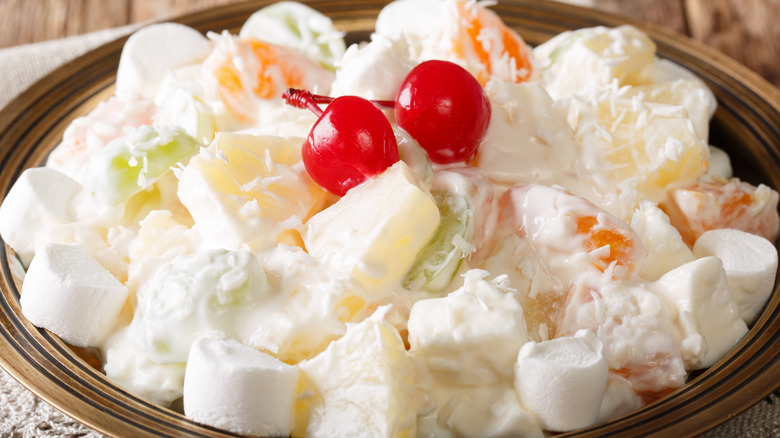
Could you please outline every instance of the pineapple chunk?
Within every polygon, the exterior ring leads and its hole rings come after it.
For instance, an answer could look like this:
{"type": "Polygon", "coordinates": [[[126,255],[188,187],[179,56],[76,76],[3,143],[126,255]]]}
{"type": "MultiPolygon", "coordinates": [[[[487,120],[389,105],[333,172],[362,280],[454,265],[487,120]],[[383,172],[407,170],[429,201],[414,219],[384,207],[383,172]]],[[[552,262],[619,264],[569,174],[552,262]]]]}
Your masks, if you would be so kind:
{"type": "Polygon", "coordinates": [[[603,89],[590,96],[573,99],[569,109],[569,123],[575,128],[575,138],[582,148],[583,164],[587,173],[604,191],[614,193],[619,201],[619,206],[606,208],[625,220],[629,219],[639,201],[643,198],[656,202],[663,200],[670,186],[692,183],[707,172],[709,156],[709,148],[696,131],[694,125],[683,107],[643,101],[640,96],[628,97],[623,90],[603,89]]]}
{"type": "Polygon", "coordinates": [[[415,260],[416,255],[433,235],[440,223],[440,214],[434,198],[403,161],[399,161],[377,177],[371,179],[352,189],[335,204],[316,214],[309,220],[303,239],[309,253],[331,265],[339,274],[354,277],[369,291],[401,286],[402,281],[415,260]]]}
{"type": "Polygon", "coordinates": [[[591,87],[599,87],[608,85],[615,81],[620,85],[631,82],[631,78],[653,63],[656,47],[652,40],[644,33],[629,24],[614,28],[596,27],[565,32],[540,45],[534,49],[535,58],[542,68],[542,84],[555,100],[577,94],[591,87]]]}
{"type": "MultiPolygon", "coordinates": [[[[308,413],[308,423],[299,419],[297,427],[304,427],[306,436],[331,437],[405,437],[416,436],[417,410],[415,399],[414,374],[413,365],[398,331],[385,319],[385,315],[390,309],[389,305],[379,308],[372,316],[357,324],[348,324],[346,335],[334,342],[323,352],[311,359],[300,363],[299,368],[304,379],[304,388],[313,394],[306,404],[309,408],[297,413],[305,418],[308,413]]],[[[296,430],[292,435],[299,435],[303,430],[296,430]]]]}
{"type": "Polygon", "coordinates": [[[179,196],[182,202],[186,206],[203,235],[206,246],[230,249],[238,249],[245,243],[252,249],[274,246],[323,205],[327,197],[326,192],[310,179],[301,162],[300,139],[232,133],[220,133],[210,147],[191,159],[189,165],[180,173],[179,196]]]}

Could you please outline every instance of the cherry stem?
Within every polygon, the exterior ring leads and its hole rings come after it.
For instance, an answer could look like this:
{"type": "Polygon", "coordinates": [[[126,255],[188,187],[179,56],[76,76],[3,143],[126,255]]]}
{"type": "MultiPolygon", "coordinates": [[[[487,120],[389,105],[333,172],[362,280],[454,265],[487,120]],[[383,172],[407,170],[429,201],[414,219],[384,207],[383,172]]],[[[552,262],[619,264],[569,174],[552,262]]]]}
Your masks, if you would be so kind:
{"type": "MultiPolygon", "coordinates": [[[[317,105],[322,104],[327,104],[333,101],[333,97],[314,94],[306,90],[301,89],[289,88],[284,92],[282,97],[286,104],[301,109],[308,109],[319,117],[323,114],[323,110],[317,105]]],[[[379,108],[394,108],[395,102],[391,100],[372,100],[371,102],[379,108]]]]}

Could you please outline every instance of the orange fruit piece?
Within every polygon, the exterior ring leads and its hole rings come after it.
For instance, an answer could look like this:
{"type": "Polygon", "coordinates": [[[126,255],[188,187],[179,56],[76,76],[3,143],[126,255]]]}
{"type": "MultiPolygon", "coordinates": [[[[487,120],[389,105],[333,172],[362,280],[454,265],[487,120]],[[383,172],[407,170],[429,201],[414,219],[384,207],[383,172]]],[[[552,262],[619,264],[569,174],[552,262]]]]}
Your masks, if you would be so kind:
{"type": "Polygon", "coordinates": [[[254,122],[258,100],[280,98],[287,88],[301,88],[327,94],[335,74],[293,49],[259,40],[223,34],[215,42],[215,51],[203,62],[206,74],[213,78],[212,82],[220,99],[231,113],[241,121],[254,122]]]}
{"type": "Polygon", "coordinates": [[[456,1],[451,11],[452,21],[456,27],[450,36],[453,54],[466,63],[466,68],[473,73],[481,84],[485,85],[491,77],[497,77],[508,82],[520,83],[529,80],[533,74],[532,51],[519,34],[504,24],[499,16],[479,3],[463,1],[456,1]]]}
{"type": "Polygon", "coordinates": [[[774,243],[780,228],[780,219],[777,209],[779,196],[776,191],[765,185],[761,184],[757,187],[736,178],[729,180],[716,178],[707,182],[699,181],[689,185],[671,190],[661,207],[669,217],[672,224],[678,229],[686,244],[692,246],[701,234],[708,230],[728,228],[736,229],[761,236],[774,243]]]}
{"type": "Polygon", "coordinates": [[[598,207],[585,199],[559,189],[538,185],[526,185],[518,184],[507,191],[499,200],[499,223],[503,227],[508,227],[520,237],[530,239],[551,257],[563,258],[582,252],[589,253],[591,265],[602,272],[614,266],[613,277],[626,278],[636,271],[646,255],[646,251],[639,236],[624,222],[598,207]]]}

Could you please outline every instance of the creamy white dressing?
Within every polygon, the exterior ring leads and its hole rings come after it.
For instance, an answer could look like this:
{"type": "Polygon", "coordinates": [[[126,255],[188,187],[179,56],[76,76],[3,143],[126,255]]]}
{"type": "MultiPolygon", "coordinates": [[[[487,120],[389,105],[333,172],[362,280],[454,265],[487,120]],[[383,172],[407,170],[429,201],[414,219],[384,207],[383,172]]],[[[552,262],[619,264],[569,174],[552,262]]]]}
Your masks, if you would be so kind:
{"type": "MultiPolygon", "coordinates": [[[[125,82],[121,93],[72,123],[46,166],[73,179],[68,205],[52,213],[34,180],[12,190],[0,210],[2,238],[30,258],[47,243],[77,244],[131,291],[114,332],[100,345],[105,373],[112,381],[141,397],[166,406],[181,396],[190,346],[201,337],[232,338],[299,369],[301,384],[269,389],[265,396],[297,399],[289,434],[314,436],[419,434],[434,436],[544,436],[544,430],[566,431],[610,420],[684,385],[688,371],[713,364],[739,341],[748,328],[741,317],[753,319],[765,300],[777,264],[745,274],[737,259],[723,268],[710,253],[739,247],[720,240],[708,241],[709,252],[697,259],[687,239],[702,229],[679,230],[680,217],[720,223],[723,204],[711,202],[696,187],[673,191],[679,186],[730,174],[729,161],[718,158],[718,171],[708,173],[708,123],[716,103],[710,91],[690,73],[655,57],[653,41],[633,27],[587,29],[559,36],[527,53],[527,76],[502,51],[506,27],[480,3],[449,0],[399,1],[382,10],[373,40],[340,53],[336,32],[313,11],[294,9],[261,14],[241,36],[211,33],[209,55],[125,82]],[[416,63],[429,58],[452,59],[483,79],[492,107],[492,122],[477,157],[470,163],[433,166],[417,143],[395,125],[403,161],[337,199],[311,181],[301,160],[300,145],[317,117],[286,105],[278,98],[290,77],[314,91],[392,100],[406,74],[416,63]],[[108,142],[155,121],[176,124],[203,144],[198,152],[159,178],[144,180],[144,190],[112,207],[103,206],[84,185],[89,163],[108,142]],[[417,260],[417,256],[446,220],[469,221],[448,243],[459,263],[435,292],[407,286],[405,274],[422,262],[432,273],[441,260],[417,260]],[[257,24],[276,17],[290,17],[285,39],[254,44],[247,37],[267,36],[257,24]],[[575,403],[561,403],[545,393],[546,384],[565,394],[591,373],[597,377],[575,403]],[[448,193],[461,201],[454,218],[442,218],[432,192],[448,193]],[[464,26],[476,19],[485,29],[476,42],[467,38],[464,26]],[[25,229],[15,212],[27,211],[38,230],[25,229]],[[522,379],[527,370],[550,380],[522,379]],[[563,368],[568,380],[548,373],[563,368]],[[670,198],[678,209],[658,207],[670,198]]],[[[712,190],[748,194],[748,210],[776,234],[778,193],[768,187],[730,181],[712,190]]],[[[157,52],[140,62],[138,42],[124,69],[153,65],[157,52]]],[[[242,377],[222,377],[239,392],[242,377]]],[[[200,418],[209,419],[208,403],[198,403],[200,418]]],[[[738,216],[726,225],[743,226],[751,218],[738,216]]],[[[231,419],[221,417],[212,424],[231,429],[231,419]]]]}

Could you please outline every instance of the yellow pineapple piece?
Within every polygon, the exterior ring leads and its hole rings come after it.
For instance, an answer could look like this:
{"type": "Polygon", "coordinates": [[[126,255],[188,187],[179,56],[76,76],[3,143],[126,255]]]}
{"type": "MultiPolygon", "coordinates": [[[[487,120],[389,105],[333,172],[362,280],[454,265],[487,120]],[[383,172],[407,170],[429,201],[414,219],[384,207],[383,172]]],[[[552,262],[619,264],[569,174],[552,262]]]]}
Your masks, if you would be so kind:
{"type": "Polygon", "coordinates": [[[190,212],[196,225],[201,231],[207,244],[238,248],[244,241],[252,248],[265,245],[275,245],[279,242],[297,243],[301,241],[291,231],[304,222],[325,204],[328,194],[310,179],[302,163],[300,145],[303,139],[232,133],[220,133],[210,147],[193,158],[180,174],[179,197],[190,212]]]}
{"type": "Polygon", "coordinates": [[[656,202],[661,201],[670,187],[692,183],[707,172],[709,157],[708,145],[697,132],[686,111],[682,106],[654,103],[643,100],[641,96],[628,97],[625,90],[603,89],[590,98],[574,99],[569,109],[569,121],[575,130],[575,137],[582,149],[584,169],[602,190],[616,194],[620,204],[618,208],[607,208],[622,218],[627,218],[641,199],[646,198],[656,202]]]}

